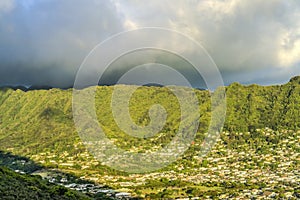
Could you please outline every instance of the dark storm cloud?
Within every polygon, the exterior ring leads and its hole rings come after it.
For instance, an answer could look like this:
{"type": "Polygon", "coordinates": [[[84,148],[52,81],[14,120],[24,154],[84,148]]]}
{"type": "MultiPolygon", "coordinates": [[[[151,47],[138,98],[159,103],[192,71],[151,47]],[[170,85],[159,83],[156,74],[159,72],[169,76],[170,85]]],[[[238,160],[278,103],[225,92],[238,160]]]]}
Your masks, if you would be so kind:
{"type": "MultiPolygon", "coordinates": [[[[286,81],[292,76],[300,74],[300,3],[296,0],[287,1],[281,0],[262,1],[258,0],[249,1],[245,0],[179,0],[175,2],[171,0],[155,0],[146,2],[133,0],[0,0],[0,84],[50,85],[60,87],[67,87],[72,85],[77,71],[84,58],[98,43],[121,31],[150,26],[169,28],[183,33],[193,38],[204,46],[210,54],[219,68],[226,84],[236,81],[263,84],[282,83],[286,81]]],[[[134,64],[141,63],[145,60],[141,55],[134,58],[126,59],[107,72],[106,81],[112,83],[134,64]]],[[[166,56],[164,62],[159,55],[152,61],[161,62],[173,65],[187,75],[195,86],[201,86],[198,82],[201,77],[193,74],[193,70],[186,64],[179,66],[180,62],[166,56]]],[[[179,49],[184,46],[179,42],[175,42],[169,45],[177,45],[179,49]]],[[[193,52],[192,48],[185,51],[193,52]]]]}
{"type": "Polygon", "coordinates": [[[37,84],[57,86],[68,86],[73,84],[75,74],[82,61],[91,49],[97,44],[109,36],[122,30],[122,19],[117,15],[114,5],[108,1],[78,0],[39,0],[30,2],[25,0],[21,1],[4,0],[7,2],[2,6],[0,5],[0,58],[1,62],[0,67],[0,84],[37,84]]]}

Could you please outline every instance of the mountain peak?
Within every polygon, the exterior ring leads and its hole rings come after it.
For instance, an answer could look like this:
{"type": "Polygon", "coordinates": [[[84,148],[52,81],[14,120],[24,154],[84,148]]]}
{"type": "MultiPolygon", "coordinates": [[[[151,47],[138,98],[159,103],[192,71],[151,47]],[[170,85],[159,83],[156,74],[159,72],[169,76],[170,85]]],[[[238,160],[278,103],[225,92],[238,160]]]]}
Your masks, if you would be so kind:
{"type": "Polygon", "coordinates": [[[300,76],[294,76],[296,77],[292,77],[289,82],[293,83],[300,84],[300,76]]]}

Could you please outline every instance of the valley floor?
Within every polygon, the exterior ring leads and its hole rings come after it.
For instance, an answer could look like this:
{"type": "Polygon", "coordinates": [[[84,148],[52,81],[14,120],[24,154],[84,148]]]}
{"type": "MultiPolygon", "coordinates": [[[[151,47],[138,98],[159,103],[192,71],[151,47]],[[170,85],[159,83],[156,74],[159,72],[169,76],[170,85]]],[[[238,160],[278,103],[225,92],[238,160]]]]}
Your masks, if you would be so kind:
{"type": "MultiPolygon", "coordinates": [[[[200,144],[194,143],[183,157],[165,168],[155,172],[143,174],[131,174],[123,173],[107,169],[96,160],[87,152],[83,151],[75,155],[69,155],[66,151],[59,154],[51,152],[44,152],[30,157],[43,165],[55,167],[60,170],[66,172],[70,172],[84,179],[94,181],[98,184],[110,186],[117,193],[133,197],[137,197],[149,199],[165,199],[172,198],[209,199],[213,198],[222,199],[260,199],[273,198],[296,199],[300,198],[300,131],[290,131],[286,130],[276,131],[266,128],[256,130],[255,133],[233,133],[223,132],[217,143],[213,148],[209,154],[204,157],[199,156],[200,144]]],[[[68,182],[67,186],[78,191],[80,186],[85,188],[90,187],[90,191],[99,192],[110,195],[111,191],[95,186],[86,186],[75,185],[68,182]]],[[[77,148],[81,145],[76,143],[73,148],[77,148]]]]}

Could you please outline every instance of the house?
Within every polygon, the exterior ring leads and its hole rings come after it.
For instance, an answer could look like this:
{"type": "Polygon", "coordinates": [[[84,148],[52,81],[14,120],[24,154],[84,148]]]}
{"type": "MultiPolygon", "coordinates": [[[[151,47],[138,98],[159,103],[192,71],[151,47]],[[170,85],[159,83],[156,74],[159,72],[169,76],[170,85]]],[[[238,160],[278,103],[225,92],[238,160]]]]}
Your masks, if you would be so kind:
{"type": "Polygon", "coordinates": [[[129,193],[125,192],[121,192],[116,194],[115,193],[115,197],[120,199],[124,198],[128,198],[132,195],[129,193]]]}

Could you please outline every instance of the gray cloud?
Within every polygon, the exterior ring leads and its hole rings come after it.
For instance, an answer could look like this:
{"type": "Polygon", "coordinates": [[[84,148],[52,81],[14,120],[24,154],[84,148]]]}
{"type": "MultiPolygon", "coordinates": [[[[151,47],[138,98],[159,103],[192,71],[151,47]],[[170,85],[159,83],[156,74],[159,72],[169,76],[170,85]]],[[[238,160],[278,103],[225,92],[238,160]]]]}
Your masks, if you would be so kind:
{"type": "Polygon", "coordinates": [[[152,26],[166,27],[180,31],[194,38],[206,48],[220,69],[227,83],[234,81],[264,83],[264,80],[268,78],[270,74],[277,74],[274,78],[273,83],[280,82],[275,77],[280,78],[281,73],[284,79],[300,73],[300,8],[299,1],[286,1],[282,0],[264,1],[256,0],[252,1],[240,0],[214,0],[192,1],[179,0],[175,3],[171,0],[153,1],[144,7],[142,3],[138,1],[132,0],[125,1],[117,0],[117,4],[126,17],[127,22],[135,27],[152,26]]]}
{"type": "Polygon", "coordinates": [[[115,6],[108,1],[101,1],[97,2],[92,0],[83,1],[79,0],[42,0],[36,1],[30,4],[26,0],[16,2],[9,12],[3,12],[0,21],[0,61],[1,59],[0,70],[1,78],[0,83],[13,84],[13,83],[38,84],[58,86],[72,85],[75,73],[82,61],[91,49],[101,41],[113,34],[117,33],[123,29],[122,20],[115,10],[115,6]]]}
{"type": "MultiPolygon", "coordinates": [[[[77,70],[85,57],[96,44],[121,31],[150,26],[174,29],[192,37],[206,48],[220,69],[226,84],[236,80],[245,83],[256,83],[267,84],[284,82],[294,75],[300,74],[300,3],[296,0],[287,1],[283,0],[262,1],[258,0],[249,1],[245,0],[205,0],[201,1],[193,0],[155,0],[147,2],[132,0],[35,0],[0,0],[0,84],[6,84],[49,85],[63,87],[72,85],[77,70]]],[[[137,57],[135,62],[126,61],[124,69],[132,64],[143,62],[143,57],[137,57]]],[[[118,77],[123,69],[110,71],[107,80],[114,76],[118,77]]],[[[180,42],[175,42],[169,45],[176,45],[182,49],[180,42]]],[[[191,76],[192,81],[196,81],[197,77],[191,76]]],[[[166,63],[173,63],[167,59],[166,63]]],[[[188,69],[187,74],[192,73],[188,69]]],[[[187,66],[183,65],[182,70],[187,66]]],[[[192,49],[186,50],[192,52],[192,49]]]]}
{"type": "MultiPolygon", "coordinates": [[[[13,9],[13,8],[15,4],[14,0],[2,0],[0,3],[0,14],[8,12],[13,9]]],[[[1,18],[1,14],[0,16],[1,18]]]]}

